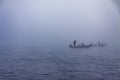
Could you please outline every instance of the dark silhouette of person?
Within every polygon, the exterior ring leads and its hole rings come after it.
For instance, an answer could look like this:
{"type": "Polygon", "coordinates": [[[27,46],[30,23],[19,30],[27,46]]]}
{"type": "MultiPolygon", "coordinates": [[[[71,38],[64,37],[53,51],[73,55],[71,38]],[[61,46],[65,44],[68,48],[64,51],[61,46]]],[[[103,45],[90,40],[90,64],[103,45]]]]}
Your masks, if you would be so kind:
{"type": "Polygon", "coordinates": [[[98,41],[98,44],[100,44],[100,41],[98,41]]]}
{"type": "Polygon", "coordinates": [[[74,46],[76,46],[76,40],[73,41],[74,46]]]}

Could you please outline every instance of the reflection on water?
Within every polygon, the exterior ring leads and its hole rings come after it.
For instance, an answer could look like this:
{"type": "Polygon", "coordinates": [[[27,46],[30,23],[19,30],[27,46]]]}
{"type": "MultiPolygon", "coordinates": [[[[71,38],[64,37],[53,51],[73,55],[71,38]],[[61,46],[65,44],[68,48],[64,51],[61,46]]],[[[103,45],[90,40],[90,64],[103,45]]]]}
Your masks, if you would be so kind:
{"type": "Polygon", "coordinates": [[[12,49],[8,48],[4,49],[0,49],[0,80],[116,80],[120,79],[120,55],[119,50],[114,50],[106,48],[98,48],[80,49],[59,48],[49,49],[51,48],[43,49],[38,47],[34,48],[36,47],[32,48],[26,48],[12,49]]]}

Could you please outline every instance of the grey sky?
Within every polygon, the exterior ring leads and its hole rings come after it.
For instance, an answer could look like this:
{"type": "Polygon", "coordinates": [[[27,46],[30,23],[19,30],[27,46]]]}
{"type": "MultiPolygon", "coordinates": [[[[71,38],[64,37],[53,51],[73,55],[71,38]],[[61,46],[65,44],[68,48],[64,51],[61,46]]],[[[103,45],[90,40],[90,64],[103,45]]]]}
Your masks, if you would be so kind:
{"type": "Polygon", "coordinates": [[[117,5],[119,8],[120,10],[120,0],[114,0],[117,5]]]}
{"type": "Polygon", "coordinates": [[[119,21],[118,23],[119,17],[119,12],[117,8],[115,3],[111,0],[7,0],[4,2],[1,0],[0,5],[1,3],[0,14],[0,31],[1,43],[6,44],[4,43],[9,44],[9,43],[14,44],[14,43],[19,44],[28,44],[35,45],[45,43],[50,45],[54,43],[56,44],[58,43],[65,44],[63,43],[68,43],[74,39],[76,39],[80,41],[81,42],[94,42],[99,40],[101,41],[108,42],[115,41],[120,40],[118,39],[119,29],[119,21]]]}
{"type": "Polygon", "coordinates": [[[4,0],[0,0],[0,6],[6,1],[4,0]]]}

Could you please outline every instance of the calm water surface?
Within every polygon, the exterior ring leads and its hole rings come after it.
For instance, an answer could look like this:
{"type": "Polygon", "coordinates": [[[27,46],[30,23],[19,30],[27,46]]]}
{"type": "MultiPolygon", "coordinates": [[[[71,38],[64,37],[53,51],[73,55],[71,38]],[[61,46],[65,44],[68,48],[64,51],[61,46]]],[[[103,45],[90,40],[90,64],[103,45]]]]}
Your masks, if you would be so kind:
{"type": "Polygon", "coordinates": [[[101,48],[93,47],[95,48],[81,49],[69,49],[68,47],[62,48],[57,48],[59,47],[53,48],[47,48],[33,47],[29,47],[27,48],[1,48],[0,51],[0,80],[119,80],[120,78],[120,54],[119,50],[115,49],[114,50],[107,47],[101,48]]]}

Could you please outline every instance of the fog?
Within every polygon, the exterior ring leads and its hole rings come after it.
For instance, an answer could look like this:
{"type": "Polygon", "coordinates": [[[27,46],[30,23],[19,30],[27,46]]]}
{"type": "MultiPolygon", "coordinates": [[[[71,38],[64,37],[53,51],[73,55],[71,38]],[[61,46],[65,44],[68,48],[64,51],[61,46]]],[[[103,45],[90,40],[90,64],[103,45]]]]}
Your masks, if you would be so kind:
{"type": "Polygon", "coordinates": [[[120,11],[120,0],[114,0],[118,7],[117,7],[120,11]]]}
{"type": "Polygon", "coordinates": [[[106,43],[109,45],[119,45],[120,38],[119,33],[120,35],[120,26],[119,22],[120,18],[120,11],[119,13],[120,8],[119,3],[115,0],[5,0],[1,0],[0,3],[0,45],[3,46],[62,46],[68,46],[75,38],[80,43],[82,42],[87,44],[88,43],[95,43],[99,41],[106,43]]]}

